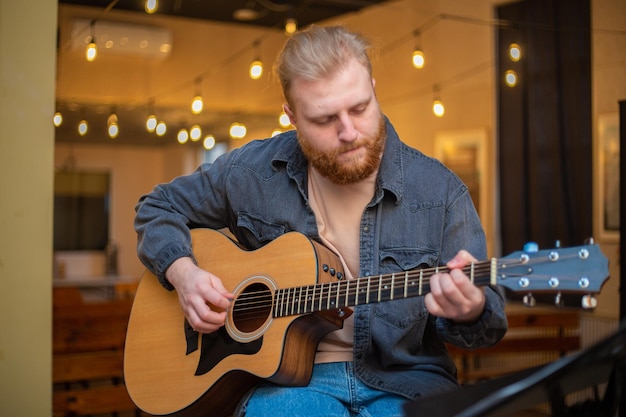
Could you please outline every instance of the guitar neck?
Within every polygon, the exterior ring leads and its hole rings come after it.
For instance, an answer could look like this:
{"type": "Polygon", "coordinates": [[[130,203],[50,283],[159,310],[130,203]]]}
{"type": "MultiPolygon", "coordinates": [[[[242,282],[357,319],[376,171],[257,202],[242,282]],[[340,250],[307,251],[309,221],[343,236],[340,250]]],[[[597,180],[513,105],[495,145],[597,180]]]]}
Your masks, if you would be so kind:
{"type": "MultiPolygon", "coordinates": [[[[367,304],[420,296],[427,294],[430,290],[430,278],[435,274],[442,272],[450,272],[448,267],[437,267],[373,276],[361,277],[356,279],[331,282],[305,286],[277,289],[274,294],[275,300],[273,308],[273,317],[283,317],[367,304]]],[[[495,258],[490,261],[484,261],[473,263],[463,268],[463,271],[475,285],[482,286],[496,283],[497,264],[495,258]]]]}

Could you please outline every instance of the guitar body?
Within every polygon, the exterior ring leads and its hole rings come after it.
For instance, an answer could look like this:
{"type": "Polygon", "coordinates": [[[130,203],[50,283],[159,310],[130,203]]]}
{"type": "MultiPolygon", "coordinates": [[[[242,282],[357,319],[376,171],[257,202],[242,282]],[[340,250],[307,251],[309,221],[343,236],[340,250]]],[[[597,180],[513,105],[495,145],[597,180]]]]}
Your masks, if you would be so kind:
{"type": "MultiPolygon", "coordinates": [[[[341,327],[343,319],[333,310],[320,313],[274,317],[270,308],[252,312],[252,317],[237,316],[229,312],[226,326],[214,334],[203,335],[193,332],[186,323],[176,292],[165,290],[154,275],[146,271],[138,287],[128,325],[124,362],[125,383],[132,399],[141,410],[152,415],[199,416],[230,416],[243,395],[260,380],[295,386],[307,384],[311,373],[317,344],[327,333],[341,327]]],[[[319,276],[329,276],[319,272],[323,264],[340,269],[339,259],[326,248],[298,233],[288,233],[257,251],[246,251],[220,232],[207,229],[192,230],[194,254],[199,266],[219,276],[226,287],[235,294],[235,301],[260,293],[270,297],[274,289],[316,284],[319,276]]]]}

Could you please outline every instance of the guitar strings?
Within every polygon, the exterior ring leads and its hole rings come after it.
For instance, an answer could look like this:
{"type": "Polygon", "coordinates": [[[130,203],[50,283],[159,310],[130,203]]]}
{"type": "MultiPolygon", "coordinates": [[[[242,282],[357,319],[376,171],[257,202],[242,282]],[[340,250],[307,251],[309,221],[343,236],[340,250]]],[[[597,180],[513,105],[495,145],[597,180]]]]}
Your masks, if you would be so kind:
{"type": "MultiPolygon", "coordinates": [[[[279,311],[287,311],[282,315],[301,314],[301,305],[304,304],[305,313],[347,306],[343,301],[360,299],[371,294],[396,294],[398,290],[405,290],[413,296],[426,294],[430,287],[430,277],[437,273],[448,273],[450,269],[446,266],[356,278],[349,281],[339,281],[313,284],[304,286],[280,289],[276,291],[275,297],[272,297],[270,289],[246,292],[241,293],[232,309],[239,314],[249,311],[252,315],[261,310],[266,311],[275,304],[280,304],[279,311]],[[323,301],[330,299],[339,299],[343,304],[339,306],[323,301]],[[414,295],[417,287],[423,290],[414,295]]],[[[491,261],[480,261],[461,268],[466,275],[471,275],[473,267],[474,282],[482,282],[487,285],[490,281],[489,277],[492,268],[491,261]]],[[[499,259],[498,264],[498,269],[505,269],[510,266],[531,265],[545,262],[546,259],[534,258],[524,263],[516,259],[499,259]]],[[[529,275],[528,274],[509,274],[510,277],[529,275]]],[[[404,291],[398,297],[404,299],[404,291]]],[[[375,295],[374,300],[381,301],[375,295]]]]}

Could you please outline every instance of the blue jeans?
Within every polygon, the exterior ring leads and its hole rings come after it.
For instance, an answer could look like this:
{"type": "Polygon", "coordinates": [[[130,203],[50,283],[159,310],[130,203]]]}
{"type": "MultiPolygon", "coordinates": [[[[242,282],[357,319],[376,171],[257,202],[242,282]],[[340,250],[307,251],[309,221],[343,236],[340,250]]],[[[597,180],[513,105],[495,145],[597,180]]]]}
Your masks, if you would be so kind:
{"type": "Polygon", "coordinates": [[[265,384],[258,387],[244,404],[240,405],[237,417],[381,417],[399,417],[404,416],[403,407],[407,402],[407,398],[394,394],[370,388],[358,380],[354,373],[352,362],[318,364],[314,366],[310,383],[304,387],[284,387],[271,384],[265,384]]]}

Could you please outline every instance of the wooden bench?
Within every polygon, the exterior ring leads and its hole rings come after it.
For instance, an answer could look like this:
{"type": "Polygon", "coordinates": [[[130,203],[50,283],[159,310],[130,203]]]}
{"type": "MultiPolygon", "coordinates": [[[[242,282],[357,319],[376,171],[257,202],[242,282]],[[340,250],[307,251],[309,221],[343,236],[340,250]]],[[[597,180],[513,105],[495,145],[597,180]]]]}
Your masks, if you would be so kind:
{"type": "Polygon", "coordinates": [[[568,354],[579,350],[581,345],[579,331],[580,313],[575,310],[564,310],[542,311],[528,309],[524,311],[516,310],[507,314],[509,325],[509,330],[503,339],[496,345],[492,347],[471,350],[463,349],[453,346],[447,346],[457,365],[459,382],[465,384],[500,376],[548,363],[568,354]]]}
{"type": "Polygon", "coordinates": [[[132,415],[141,415],[127,393],[123,378],[123,350],[129,314],[132,304],[132,300],[121,300],[93,303],[85,303],[70,293],[74,288],[55,289],[53,304],[53,417],[79,416],[128,413],[132,415]]]}

